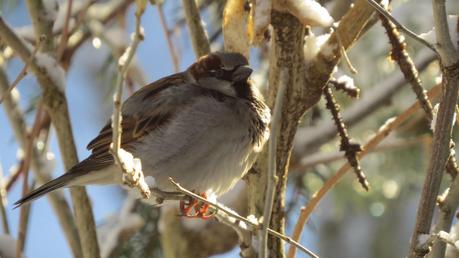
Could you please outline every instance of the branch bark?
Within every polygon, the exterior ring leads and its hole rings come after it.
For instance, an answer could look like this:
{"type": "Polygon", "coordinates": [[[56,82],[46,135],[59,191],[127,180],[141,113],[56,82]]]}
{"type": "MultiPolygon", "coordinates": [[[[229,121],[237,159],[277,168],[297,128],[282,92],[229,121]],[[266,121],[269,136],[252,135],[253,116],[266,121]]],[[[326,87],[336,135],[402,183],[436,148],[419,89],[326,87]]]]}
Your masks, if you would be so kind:
{"type": "MultiPolygon", "coordinates": [[[[445,5],[445,0],[432,0],[433,9],[434,23],[437,41],[436,48],[440,58],[440,64],[442,72],[442,83],[443,91],[436,121],[433,139],[433,147],[425,180],[418,207],[415,227],[411,239],[411,243],[409,257],[422,257],[430,251],[424,246],[419,247],[419,236],[423,234],[429,234],[437,197],[442,179],[443,174],[450,152],[450,144],[455,109],[458,97],[459,83],[459,52],[454,46],[450,37],[448,28],[445,5]]],[[[443,257],[445,250],[445,243],[436,241],[433,251],[434,257],[443,257]]],[[[448,227],[447,231],[449,231],[450,224],[448,227]]]]}
{"type": "Polygon", "coordinates": [[[210,52],[210,46],[208,38],[206,33],[203,27],[201,18],[200,17],[199,9],[196,4],[196,0],[184,0],[182,1],[186,19],[193,48],[193,49],[197,58],[207,54],[210,52]]]}
{"type": "MultiPolygon", "coordinates": [[[[298,96],[302,96],[302,92],[304,89],[304,70],[305,72],[303,49],[304,27],[297,18],[290,14],[273,11],[271,15],[271,23],[273,27],[272,43],[270,53],[270,60],[268,104],[272,108],[280,84],[285,83],[286,87],[282,112],[282,119],[280,125],[280,134],[277,135],[276,166],[276,174],[278,182],[275,188],[275,195],[270,223],[270,228],[282,234],[285,232],[285,193],[288,174],[287,170],[294,137],[297,129],[298,122],[304,111],[300,109],[302,105],[299,101],[298,96]],[[281,71],[285,70],[286,80],[281,82],[281,71]]],[[[255,169],[256,173],[248,173],[249,191],[249,213],[259,217],[262,215],[264,207],[265,190],[268,182],[267,153],[266,148],[258,159],[255,169]]],[[[279,239],[269,236],[268,243],[269,248],[268,257],[284,257],[284,245],[279,239]]]]}

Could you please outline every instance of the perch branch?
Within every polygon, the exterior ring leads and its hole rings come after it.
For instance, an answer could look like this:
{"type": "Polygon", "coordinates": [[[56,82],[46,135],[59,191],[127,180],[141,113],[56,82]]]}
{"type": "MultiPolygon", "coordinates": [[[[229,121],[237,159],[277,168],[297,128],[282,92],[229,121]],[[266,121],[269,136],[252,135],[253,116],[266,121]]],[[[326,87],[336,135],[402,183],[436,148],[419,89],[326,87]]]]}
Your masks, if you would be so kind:
{"type": "Polygon", "coordinates": [[[123,88],[123,83],[126,76],[131,61],[141,40],[143,40],[143,34],[141,26],[141,17],[144,11],[144,7],[139,4],[135,15],[135,30],[133,40],[119,60],[119,74],[118,72],[116,87],[114,95],[112,120],[113,142],[110,147],[110,151],[116,162],[121,168],[123,175],[123,183],[133,188],[137,188],[143,197],[146,199],[150,198],[151,193],[147,184],[144,179],[140,160],[134,157],[128,152],[122,149],[121,148],[122,122],[122,105],[121,100],[123,88]]]}
{"type": "MultiPolygon", "coordinates": [[[[187,196],[195,199],[210,206],[216,214],[215,215],[220,219],[225,217],[225,215],[221,216],[219,212],[222,212],[228,216],[231,217],[237,221],[242,221],[254,228],[253,231],[260,229],[261,225],[240,215],[219,203],[215,203],[204,198],[184,188],[177,183],[171,178],[169,178],[170,182],[176,187],[177,191],[181,192],[187,196]]],[[[268,233],[290,244],[291,245],[295,246],[304,252],[312,257],[318,258],[318,256],[308,249],[289,237],[282,234],[274,230],[268,228],[268,233]]]]}

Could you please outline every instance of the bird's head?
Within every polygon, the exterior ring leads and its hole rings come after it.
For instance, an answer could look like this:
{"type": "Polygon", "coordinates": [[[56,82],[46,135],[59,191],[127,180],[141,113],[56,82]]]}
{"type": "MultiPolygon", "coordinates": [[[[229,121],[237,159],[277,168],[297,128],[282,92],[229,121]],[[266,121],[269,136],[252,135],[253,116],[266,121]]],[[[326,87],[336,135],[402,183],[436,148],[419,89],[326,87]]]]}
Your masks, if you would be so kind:
{"type": "Polygon", "coordinates": [[[251,94],[250,84],[248,80],[253,70],[248,65],[247,59],[242,55],[238,53],[228,52],[215,52],[207,55],[203,56],[195,63],[188,68],[188,71],[199,86],[214,90],[229,96],[235,97],[246,98],[251,94]]]}

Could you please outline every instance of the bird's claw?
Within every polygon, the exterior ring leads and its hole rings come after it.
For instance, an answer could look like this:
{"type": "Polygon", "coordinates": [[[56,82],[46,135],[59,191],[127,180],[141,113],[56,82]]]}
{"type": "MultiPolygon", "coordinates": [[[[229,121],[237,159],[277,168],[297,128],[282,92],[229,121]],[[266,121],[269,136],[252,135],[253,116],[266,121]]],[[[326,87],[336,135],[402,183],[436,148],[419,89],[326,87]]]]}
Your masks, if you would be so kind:
{"type": "MultiPolygon", "coordinates": [[[[206,220],[212,217],[213,217],[214,213],[210,214],[207,214],[209,210],[209,204],[205,203],[202,203],[197,200],[193,198],[188,199],[180,201],[180,206],[181,216],[183,216],[189,218],[200,218],[206,220]],[[191,212],[194,208],[194,213],[192,214],[191,212]]],[[[206,193],[200,193],[199,195],[204,198],[208,198],[207,197],[206,193]]]]}

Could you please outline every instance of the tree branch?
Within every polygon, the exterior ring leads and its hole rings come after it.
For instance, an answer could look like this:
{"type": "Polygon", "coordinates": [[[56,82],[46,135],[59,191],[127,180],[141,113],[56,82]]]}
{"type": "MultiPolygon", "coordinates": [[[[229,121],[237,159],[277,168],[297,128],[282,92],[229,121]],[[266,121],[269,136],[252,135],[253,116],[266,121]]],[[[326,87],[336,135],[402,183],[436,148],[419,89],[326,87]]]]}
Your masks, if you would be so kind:
{"type": "Polygon", "coordinates": [[[189,33],[196,58],[198,58],[209,53],[210,53],[210,47],[206,32],[205,31],[202,24],[202,19],[201,21],[199,10],[196,4],[195,0],[183,0],[182,2],[189,31],[189,33]]]}
{"type": "Polygon", "coordinates": [[[118,61],[119,69],[113,103],[112,128],[113,134],[112,139],[112,143],[110,147],[110,151],[123,173],[123,182],[132,188],[137,187],[143,198],[147,199],[150,198],[151,193],[147,184],[144,179],[144,175],[142,169],[140,159],[134,158],[132,154],[122,149],[121,148],[122,124],[122,105],[121,100],[123,88],[123,83],[126,76],[131,61],[141,40],[143,40],[143,35],[141,27],[141,16],[143,15],[145,8],[142,4],[138,4],[135,16],[136,23],[134,36],[130,45],[118,61]]]}
{"type": "MultiPolygon", "coordinates": [[[[409,257],[423,257],[430,250],[418,246],[419,242],[419,236],[423,234],[429,234],[433,215],[437,198],[439,191],[445,166],[450,154],[450,145],[455,109],[457,103],[459,86],[459,53],[453,44],[449,32],[447,21],[445,6],[445,0],[432,0],[433,9],[434,23],[437,41],[436,48],[440,58],[440,64],[442,72],[442,83],[443,91],[435,125],[433,140],[433,146],[428,168],[417,212],[416,222],[411,239],[411,243],[409,257]]],[[[436,242],[432,251],[434,257],[443,257],[445,250],[445,244],[442,242],[436,242]]],[[[450,224],[448,227],[445,231],[449,231],[450,224]]]]}
{"type": "Polygon", "coordinates": [[[6,207],[6,198],[7,192],[5,188],[5,183],[3,169],[0,163],[0,210],[2,222],[3,229],[3,233],[6,235],[10,235],[11,233],[9,224],[8,220],[5,205],[6,207]]]}
{"type": "Polygon", "coordinates": [[[262,228],[259,234],[259,240],[260,244],[259,251],[259,258],[266,258],[267,256],[268,231],[275,195],[275,191],[278,181],[278,177],[276,172],[277,144],[277,139],[280,132],[280,127],[282,119],[283,105],[285,93],[287,86],[287,72],[282,69],[280,76],[278,92],[276,96],[271,124],[269,145],[268,146],[268,175],[267,179],[268,181],[266,189],[264,209],[263,212],[263,221],[262,228]]]}

